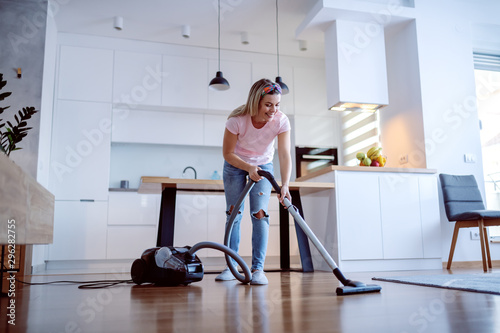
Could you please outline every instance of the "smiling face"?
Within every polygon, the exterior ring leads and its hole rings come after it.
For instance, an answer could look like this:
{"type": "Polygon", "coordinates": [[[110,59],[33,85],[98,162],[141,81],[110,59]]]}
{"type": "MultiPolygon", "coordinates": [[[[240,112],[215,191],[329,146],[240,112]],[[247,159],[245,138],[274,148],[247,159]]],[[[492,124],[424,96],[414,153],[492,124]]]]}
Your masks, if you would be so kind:
{"type": "Polygon", "coordinates": [[[266,123],[272,120],[276,114],[279,110],[279,107],[281,98],[281,94],[265,94],[261,99],[259,103],[258,112],[256,116],[252,117],[255,122],[260,123],[266,123]]]}

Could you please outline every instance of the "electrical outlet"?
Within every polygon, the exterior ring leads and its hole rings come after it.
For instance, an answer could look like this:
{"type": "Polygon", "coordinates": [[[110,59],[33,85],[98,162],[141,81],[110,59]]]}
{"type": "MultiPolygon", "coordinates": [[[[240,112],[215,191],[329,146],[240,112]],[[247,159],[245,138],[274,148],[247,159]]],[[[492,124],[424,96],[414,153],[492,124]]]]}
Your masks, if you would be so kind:
{"type": "Polygon", "coordinates": [[[476,163],[476,155],[474,154],[469,154],[471,153],[467,154],[468,153],[464,154],[464,159],[465,163],[476,163]]]}
{"type": "Polygon", "coordinates": [[[480,231],[470,231],[471,240],[478,240],[480,239],[479,232],[480,231]]]}
{"type": "Polygon", "coordinates": [[[405,164],[408,163],[408,156],[407,154],[405,155],[401,155],[399,159],[399,163],[401,164],[405,164]]]}

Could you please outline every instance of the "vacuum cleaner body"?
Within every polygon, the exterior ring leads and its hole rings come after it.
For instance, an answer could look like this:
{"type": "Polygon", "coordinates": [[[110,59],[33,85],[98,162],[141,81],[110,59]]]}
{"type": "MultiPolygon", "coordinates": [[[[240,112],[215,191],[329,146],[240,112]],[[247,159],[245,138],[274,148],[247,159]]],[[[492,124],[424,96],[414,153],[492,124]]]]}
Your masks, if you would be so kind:
{"type": "Polygon", "coordinates": [[[131,268],[131,275],[133,282],[139,285],[145,283],[153,283],[156,285],[170,286],[187,285],[193,282],[197,282],[203,280],[204,271],[202,263],[197,256],[186,255],[190,248],[189,246],[183,247],[174,247],[170,246],[162,249],[170,252],[163,264],[161,268],[156,264],[155,256],[160,247],[156,247],[147,249],[142,253],[141,258],[134,261],[131,268]]]}

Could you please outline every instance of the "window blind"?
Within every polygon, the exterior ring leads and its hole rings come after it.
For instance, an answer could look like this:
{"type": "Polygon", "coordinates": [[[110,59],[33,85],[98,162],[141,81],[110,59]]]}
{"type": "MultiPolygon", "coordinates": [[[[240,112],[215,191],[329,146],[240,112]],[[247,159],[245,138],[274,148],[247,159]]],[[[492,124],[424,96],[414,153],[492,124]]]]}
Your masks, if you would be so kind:
{"type": "Polygon", "coordinates": [[[500,71],[500,55],[487,54],[483,53],[478,53],[474,52],[473,54],[474,68],[476,69],[483,70],[496,71],[500,71]]]}

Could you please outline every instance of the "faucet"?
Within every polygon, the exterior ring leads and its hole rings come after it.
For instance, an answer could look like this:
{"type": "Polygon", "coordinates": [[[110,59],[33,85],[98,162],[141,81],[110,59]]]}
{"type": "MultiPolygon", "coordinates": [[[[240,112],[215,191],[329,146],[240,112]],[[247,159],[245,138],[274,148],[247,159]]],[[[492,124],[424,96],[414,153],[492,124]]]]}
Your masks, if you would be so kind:
{"type": "Polygon", "coordinates": [[[193,167],[189,166],[187,167],[183,170],[183,176],[187,169],[192,169],[194,172],[194,179],[197,179],[197,173],[195,169],[193,167]]]}

